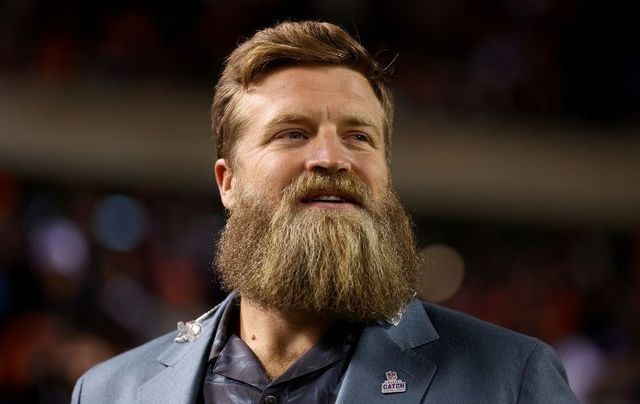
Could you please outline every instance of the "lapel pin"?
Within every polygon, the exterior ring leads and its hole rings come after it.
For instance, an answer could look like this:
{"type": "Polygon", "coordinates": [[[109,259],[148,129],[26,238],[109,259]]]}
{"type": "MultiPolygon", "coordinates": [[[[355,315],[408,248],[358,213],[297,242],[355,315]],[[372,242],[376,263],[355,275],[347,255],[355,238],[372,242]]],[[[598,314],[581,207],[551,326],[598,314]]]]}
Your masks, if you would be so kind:
{"type": "Polygon", "coordinates": [[[173,340],[180,343],[185,342],[194,342],[199,337],[202,332],[203,328],[201,323],[196,320],[187,322],[179,321],[177,324],[178,335],[173,340]]]}
{"type": "Polygon", "coordinates": [[[398,378],[396,371],[385,371],[386,379],[381,386],[381,392],[384,394],[397,393],[406,392],[406,383],[398,378]]]}
{"type": "Polygon", "coordinates": [[[220,303],[213,308],[194,320],[186,322],[180,321],[177,324],[178,335],[173,340],[178,343],[191,342],[196,341],[201,334],[203,330],[203,326],[201,322],[212,313],[220,307],[220,303]]]}

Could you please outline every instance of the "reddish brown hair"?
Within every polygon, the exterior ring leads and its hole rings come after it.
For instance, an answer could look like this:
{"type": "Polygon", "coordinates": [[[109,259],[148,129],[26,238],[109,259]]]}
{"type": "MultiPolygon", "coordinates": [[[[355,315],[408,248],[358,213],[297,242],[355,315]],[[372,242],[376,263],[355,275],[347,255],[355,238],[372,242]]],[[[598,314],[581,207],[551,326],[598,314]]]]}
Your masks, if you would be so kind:
{"type": "Polygon", "coordinates": [[[387,70],[382,68],[360,43],[341,28],[333,24],[323,22],[308,21],[304,22],[286,22],[262,30],[236,48],[227,59],[224,69],[216,86],[211,111],[213,133],[216,140],[217,157],[233,160],[233,147],[245,123],[239,115],[238,106],[239,97],[250,85],[258,80],[258,76],[279,67],[295,65],[311,65],[344,66],[352,69],[362,74],[367,78],[383,108],[384,114],[384,136],[388,160],[390,151],[390,141],[394,110],[392,95],[387,83],[387,70]]]}

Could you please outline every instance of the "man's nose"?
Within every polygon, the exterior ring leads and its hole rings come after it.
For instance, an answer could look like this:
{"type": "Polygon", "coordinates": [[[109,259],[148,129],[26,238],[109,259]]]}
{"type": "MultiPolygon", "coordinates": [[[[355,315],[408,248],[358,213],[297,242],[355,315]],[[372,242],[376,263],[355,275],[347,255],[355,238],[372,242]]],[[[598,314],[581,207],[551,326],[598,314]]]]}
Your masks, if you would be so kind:
{"type": "Polygon", "coordinates": [[[305,168],[310,171],[323,171],[332,174],[343,171],[347,172],[351,171],[351,162],[347,151],[338,135],[335,133],[321,133],[314,137],[311,143],[311,149],[305,163],[305,168]]]}

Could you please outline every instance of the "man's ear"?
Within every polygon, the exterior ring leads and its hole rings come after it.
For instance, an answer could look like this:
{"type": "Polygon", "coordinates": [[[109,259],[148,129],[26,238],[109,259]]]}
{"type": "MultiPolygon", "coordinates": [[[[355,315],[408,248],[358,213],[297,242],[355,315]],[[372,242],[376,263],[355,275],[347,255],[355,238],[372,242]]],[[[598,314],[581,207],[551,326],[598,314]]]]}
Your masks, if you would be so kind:
{"type": "Polygon", "coordinates": [[[222,203],[227,210],[231,210],[234,204],[233,174],[231,169],[225,159],[218,159],[215,163],[214,168],[214,172],[222,203]]]}

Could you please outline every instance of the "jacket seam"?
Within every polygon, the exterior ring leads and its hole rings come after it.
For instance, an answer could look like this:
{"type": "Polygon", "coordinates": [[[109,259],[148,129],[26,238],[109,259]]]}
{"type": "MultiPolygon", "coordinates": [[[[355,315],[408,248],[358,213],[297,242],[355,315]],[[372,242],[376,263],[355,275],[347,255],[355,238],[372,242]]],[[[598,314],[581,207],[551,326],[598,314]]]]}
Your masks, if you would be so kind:
{"type": "Polygon", "coordinates": [[[520,399],[522,395],[522,391],[524,387],[525,376],[526,376],[528,366],[531,361],[531,359],[534,355],[534,352],[538,349],[539,345],[538,343],[535,343],[532,347],[529,352],[523,368],[520,384],[519,391],[518,389],[517,403],[520,403],[520,399]]]}
{"type": "Polygon", "coordinates": [[[75,403],[81,403],[82,390],[84,385],[84,377],[81,377],[79,380],[78,392],[75,403]]]}

